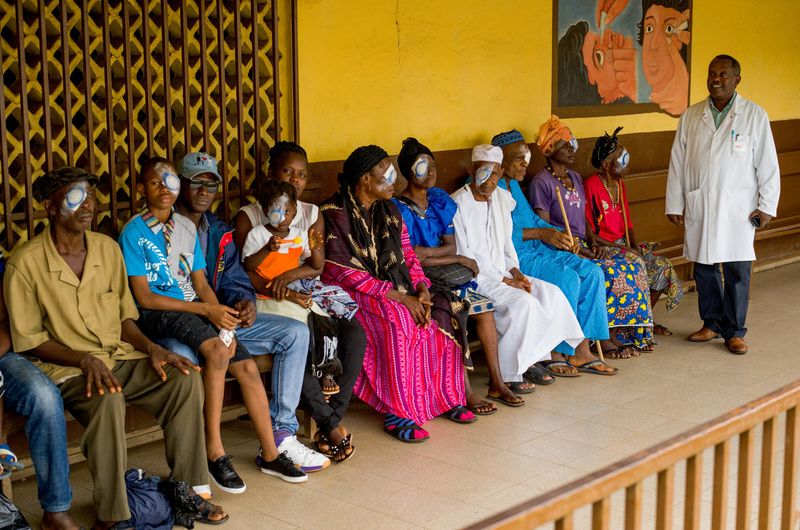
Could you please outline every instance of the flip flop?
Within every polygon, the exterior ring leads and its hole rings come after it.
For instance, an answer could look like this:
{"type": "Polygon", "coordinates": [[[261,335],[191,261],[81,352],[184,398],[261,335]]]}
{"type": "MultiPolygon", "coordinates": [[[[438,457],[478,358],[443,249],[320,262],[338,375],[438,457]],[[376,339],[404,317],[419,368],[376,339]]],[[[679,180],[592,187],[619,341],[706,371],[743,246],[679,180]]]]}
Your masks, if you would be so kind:
{"type": "Polygon", "coordinates": [[[496,406],[492,404],[485,401],[481,400],[481,403],[476,406],[470,406],[468,403],[467,408],[474,414],[480,416],[485,416],[493,414],[497,412],[498,410],[496,406]],[[488,411],[479,411],[478,409],[482,408],[491,407],[488,411]]]}
{"type": "Polygon", "coordinates": [[[568,367],[573,365],[567,361],[553,360],[545,360],[535,363],[540,367],[548,373],[554,377],[558,377],[571,378],[580,377],[580,373],[572,374],[559,373],[550,369],[551,366],[564,366],[568,367]]]}
{"type": "Polygon", "coordinates": [[[503,404],[507,406],[515,408],[523,406],[526,402],[523,400],[517,402],[508,400],[505,396],[501,395],[497,396],[487,395],[486,398],[503,404]]]}
{"type": "Polygon", "coordinates": [[[591,361],[583,365],[577,366],[576,367],[580,372],[598,375],[607,376],[612,376],[617,374],[619,370],[615,367],[611,367],[599,360],[594,360],[596,361],[591,361]],[[614,369],[612,372],[606,372],[598,369],[597,367],[602,365],[607,366],[614,369]]]}
{"type": "Polygon", "coordinates": [[[420,443],[430,438],[429,433],[413,421],[409,419],[399,417],[399,416],[388,414],[384,422],[384,431],[391,436],[400,441],[407,443],[420,443]]]}
{"type": "Polygon", "coordinates": [[[539,385],[549,385],[555,383],[555,378],[546,370],[540,366],[534,365],[529,367],[523,375],[524,379],[532,383],[539,385]],[[550,375],[549,379],[544,377],[550,375]]]}
{"type": "Polygon", "coordinates": [[[4,468],[10,471],[16,471],[24,469],[25,465],[23,463],[19,462],[17,456],[12,452],[7,444],[0,444],[0,464],[4,468]]]}
{"type": "Polygon", "coordinates": [[[457,423],[465,424],[477,422],[478,418],[469,410],[463,406],[457,406],[440,415],[457,423]]]}
{"type": "Polygon", "coordinates": [[[513,392],[516,394],[530,394],[535,392],[535,387],[530,388],[526,388],[522,386],[524,382],[505,382],[504,384],[513,392]]]}

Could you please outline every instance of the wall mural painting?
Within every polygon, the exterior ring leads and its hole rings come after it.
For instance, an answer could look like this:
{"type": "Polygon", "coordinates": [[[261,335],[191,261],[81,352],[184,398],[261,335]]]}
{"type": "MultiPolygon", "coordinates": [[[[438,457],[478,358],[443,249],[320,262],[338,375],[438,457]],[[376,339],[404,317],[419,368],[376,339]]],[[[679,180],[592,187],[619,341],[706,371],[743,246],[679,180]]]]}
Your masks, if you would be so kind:
{"type": "Polygon", "coordinates": [[[689,99],[689,49],[691,38],[691,0],[554,0],[554,49],[553,112],[563,117],[583,117],[660,111],[677,117],[687,108],[689,99]]]}

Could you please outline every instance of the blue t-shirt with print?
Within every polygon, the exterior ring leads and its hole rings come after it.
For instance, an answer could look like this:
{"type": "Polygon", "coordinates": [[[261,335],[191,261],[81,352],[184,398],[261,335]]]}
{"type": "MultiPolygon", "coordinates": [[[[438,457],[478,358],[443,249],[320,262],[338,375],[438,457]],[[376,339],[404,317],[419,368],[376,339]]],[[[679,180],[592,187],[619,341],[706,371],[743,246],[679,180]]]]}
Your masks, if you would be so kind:
{"type": "Polygon", "coordinates": [[[179,214],[173,214],[176,221],[170,252],[174,254],[172,259],[168,259],[162,224],[151,229],[139,214],[127,223],[120,234],[119,241],[123,254],[128,276],[146,276],[151,290],[155,293],[190,302],[196,298],[189,276],[191,272],[207,268],[195,229],[192,242],[184,240],[191,237],[191,231],[184,221],[190,221],[177,219],[179,214]],[[182,263],[187,265],[191,270],[186,270],[182,263]]]}

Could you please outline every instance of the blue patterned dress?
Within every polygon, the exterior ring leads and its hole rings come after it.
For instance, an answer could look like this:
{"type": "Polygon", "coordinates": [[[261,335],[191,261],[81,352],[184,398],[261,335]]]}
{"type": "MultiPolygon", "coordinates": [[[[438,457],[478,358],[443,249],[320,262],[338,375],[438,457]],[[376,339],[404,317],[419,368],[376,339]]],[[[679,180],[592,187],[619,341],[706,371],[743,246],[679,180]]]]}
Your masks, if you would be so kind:
{"type": "MultiPolygon", "coordinates": [[[[639,349],[649,348],[652,343],[652,334],[653,320],[650,302],[648,278],[645,264],[639,257],[631,253],[615,252],[609,248],[605,249],[610,252],[607,260],[584,260],[596,265],[605,275],[605,290],[608,327],[612,329],[617,340],[624,345],[631,345],[639,349]]],[[[585,205],[586,199],[580,175],[570,169],[569,174],[574,184],[574,190],[568,192],[547,169],[543,168],[534,178],[530,185],[531,199],[535,206],[550,212],[552,218],[561,218],[559,207],[554,195],[548,194],[543,190],[561,191],[564,205],[568,218],[577,220],[578,225],[574,226],[570,223],[573,235],[581,238],[582,244],[586,245],[586,228],[585,205]],[[575,214],[570,210],[580,210],[580,215],[575,214]]]]}
{"type": "MultiPolygon", "coordinates": [[[[536,215],[516,180],[511,180],[509,189],[506,179],[502,178],[498,186],[509,191],[517,204],[512,212],[513,228],[513,243],[519,259],[521,271],[525,274],[557,285],[568,299],[586,338],[604,340],[609,338],[609,328],[606,313],[604,277],[601,271],[589,261],[568,252],[555,249],[539,240],[523,240],[523,230],[530,228],[556,228],[536,215]]],[[[566,355],[573,355],[574,349],[565,343],[561,343],[554,351],[566,355]]]]}

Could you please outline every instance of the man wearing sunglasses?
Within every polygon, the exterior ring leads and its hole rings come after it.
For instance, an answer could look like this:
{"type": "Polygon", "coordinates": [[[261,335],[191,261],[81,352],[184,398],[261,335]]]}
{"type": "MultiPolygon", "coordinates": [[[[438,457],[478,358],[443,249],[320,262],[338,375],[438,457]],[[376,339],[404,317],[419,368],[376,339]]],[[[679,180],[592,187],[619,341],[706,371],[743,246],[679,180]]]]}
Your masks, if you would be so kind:
{"type": "MultiPolygon", "coordinates": [[[[181,190],[174,208],[196,225],[200,245],[206,259],[208,280],[220,302],[239,311],[240,326],[236,331],[236,337],[252,355],[273,354],[272,385],[273,397],[270,401],[270,411],[273,427],[279,439],[282,430],[293,434],[298,428],[296,410],[299,402],[308,351],[309,332],[306,325],[292,318],[256,312],[254,287],[241,265],[239,254],[232,237],[233,229],[209,211],[222,182],[216,160],[204,152],[194,152],[186,155],[178,165],[178,173],[181,179],[181,190]]],[[[279,442],[281,452],[285,452],[303,472],[317,471],[329,466],[329,461],[325,456],[310,449],[299,442],[295,436],[290,436],[279,442]]],[[[170,343],[173,351],[194,360],[192,350],[170,343]]]]}

